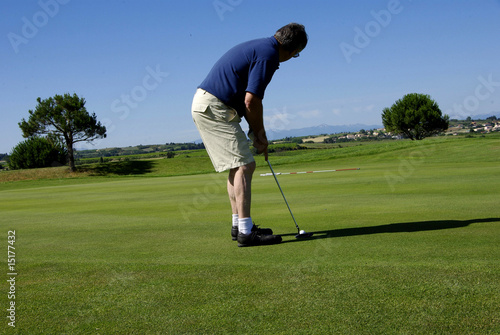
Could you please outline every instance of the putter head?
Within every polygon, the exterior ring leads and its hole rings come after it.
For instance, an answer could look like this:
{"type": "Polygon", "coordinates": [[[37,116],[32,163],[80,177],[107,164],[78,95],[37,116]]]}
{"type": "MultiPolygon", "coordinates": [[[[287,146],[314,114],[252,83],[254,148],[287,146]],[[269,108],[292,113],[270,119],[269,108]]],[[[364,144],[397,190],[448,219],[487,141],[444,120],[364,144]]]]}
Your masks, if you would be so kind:
{"type": "Polygon", "coordinates": [[[309,232],[311,233],[304,233],[295,235],[295,238],[299,239],[308,238],[312,237],[313,235],[313,233],[309,232]]]}

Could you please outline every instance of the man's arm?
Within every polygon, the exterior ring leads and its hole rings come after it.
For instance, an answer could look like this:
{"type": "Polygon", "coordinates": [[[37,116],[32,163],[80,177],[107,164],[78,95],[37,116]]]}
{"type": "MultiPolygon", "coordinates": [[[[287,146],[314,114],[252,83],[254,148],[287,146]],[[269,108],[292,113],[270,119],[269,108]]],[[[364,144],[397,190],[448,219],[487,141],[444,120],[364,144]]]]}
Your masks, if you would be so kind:
{"type": "Polygon", "coordinates": [[[254,135],[253,144],[256,149],[258,153],[264,153],[267,162],[267,152],[268,142],[264,126],[263,109],[262,99],[250,92],[246,92],[245,99],[246,115],[246,119],[254,135]]]}

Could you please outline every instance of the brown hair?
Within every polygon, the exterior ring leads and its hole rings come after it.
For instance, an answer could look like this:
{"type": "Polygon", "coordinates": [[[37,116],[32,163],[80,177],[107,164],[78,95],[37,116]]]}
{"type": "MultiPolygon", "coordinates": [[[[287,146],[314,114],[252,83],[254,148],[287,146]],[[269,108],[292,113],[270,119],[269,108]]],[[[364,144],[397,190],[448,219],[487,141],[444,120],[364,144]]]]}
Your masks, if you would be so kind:
{"type": "Polygon", "coordinates": [[[274,36],[276,39],[286,51],[292,52],[296,50],[302,51],[306,47],[308,40],[308,36],[303,25],[296,23],[290,23],[276,31],[274,36]]]}

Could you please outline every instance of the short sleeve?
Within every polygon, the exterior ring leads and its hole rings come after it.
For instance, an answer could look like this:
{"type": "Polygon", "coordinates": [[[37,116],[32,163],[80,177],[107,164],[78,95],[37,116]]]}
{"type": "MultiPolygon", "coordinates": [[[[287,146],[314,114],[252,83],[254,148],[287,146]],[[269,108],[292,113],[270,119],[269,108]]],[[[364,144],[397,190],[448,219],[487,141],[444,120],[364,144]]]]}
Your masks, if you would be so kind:
{"type": "Polygon", "coordinates": [[[273,61],[259,60],[252,63],[249,68],[248,83],[246,91],[254,94],[263,99],[265,90],[272,78],[274,74],[278,67],[273,61]]]}

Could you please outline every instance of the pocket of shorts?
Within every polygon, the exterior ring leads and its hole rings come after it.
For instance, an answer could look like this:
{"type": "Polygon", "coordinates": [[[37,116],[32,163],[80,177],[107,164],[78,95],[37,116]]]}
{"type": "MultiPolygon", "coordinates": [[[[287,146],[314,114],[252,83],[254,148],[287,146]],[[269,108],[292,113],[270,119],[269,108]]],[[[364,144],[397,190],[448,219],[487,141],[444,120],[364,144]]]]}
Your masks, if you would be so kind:
{"type": "Polygon", "coordinates": [[[230,107],[224,103],[220,101],[219,102],[211,104],[210,107],[213,113],[217,115],[218,117],[226,122],[240,122],[241,120],[238,115],[236,110],[235,109],[230,107]]]}
{"type": "Polygon", "coordinates": [[[224,108],[220,108],[219,106],[210,106],[210,108],[213,114],[219,119],[223,121],[228,123],[231,122],[238,122],[238,124],[241,120],[235,110],[224,105],[224,108]]]}
{"type": "Polygon", "coordinates": [[[191,108],[192,112],[196,112],[203,113],[207,111],[208,105],[204,104],[199,104],[193,103],[191,108]]]}
{"type": "Polygon", "coordinates": [[[231,112],[227,114],[228,118],[227,121],[230,122],[241,122],[241,120],[236,110],[232,109],[231,108],[231,112]]]}

